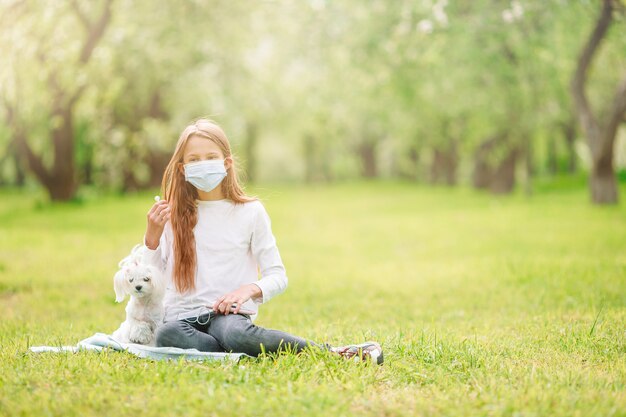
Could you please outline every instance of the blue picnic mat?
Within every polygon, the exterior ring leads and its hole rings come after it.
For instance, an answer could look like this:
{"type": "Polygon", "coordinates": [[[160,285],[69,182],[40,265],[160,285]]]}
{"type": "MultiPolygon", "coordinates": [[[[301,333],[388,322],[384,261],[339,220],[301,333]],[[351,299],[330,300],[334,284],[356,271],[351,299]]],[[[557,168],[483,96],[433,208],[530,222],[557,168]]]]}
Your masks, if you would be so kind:
{"type": "Polygon", "coordinates": [[[107,334],[101,333],[95,333],[94,335],[79,342],[74,346],[34,346],[29,348],[30,351],[35,353],[46,352],[64,352],[95,351],[99,352],[105,349],[110,349],[114,351],[125,351],[141,358],[146,358],[158,360],[177,360],[183,358],[188,360],[211,361],[219,361],[228,360],[237,362],[242,357],[250,357],[249,355],[242,353],[210,352],[203,352],[196,349],[184,349],[173,347],[157,347],[131,343],[120,343],[107,334]]]}

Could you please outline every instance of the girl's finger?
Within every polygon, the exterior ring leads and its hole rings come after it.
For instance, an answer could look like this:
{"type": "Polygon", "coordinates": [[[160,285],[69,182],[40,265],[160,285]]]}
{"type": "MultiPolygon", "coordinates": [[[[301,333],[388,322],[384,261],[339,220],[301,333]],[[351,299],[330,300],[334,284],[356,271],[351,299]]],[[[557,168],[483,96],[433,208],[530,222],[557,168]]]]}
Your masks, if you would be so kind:
{"type": "Polygon", "coordinates": [[[156,212],[157,209],[167,203],[167,201],[165,200],[160,200],[160,201],[153,204],[149,212],[148,211],[148,215],[150,215],[156,212]]]}
{"type": "Polygon", "coordinates": [[[237,309],[233,309],[232,306],[233,304],[237,304],[238,307],[239,303],[237,300],[235,300],[231,299],[227,304],[227,307],[228,311],[230,314],[234,314],[234,311],[237,309]]]}
{"type": "Polygon", "coordinates": [[[158,226],[162,226],[165,224],[166,218],[166,217],[169,212],[164,210],[159,214],[155,216],[156,220],[156,222],[160,225],[158,226]]]}
{"type": "Polygon", "coordinates": [[[216,312],[219,312],[219,307],[223,299],[223,297],[221,297],[213,304],[212,309],[213,310],[216,312]]]}
{"type": "Polygon", "coordinates": [[[219,310],[222,314],[226,314],[227,309],[226,307],[227,305],[225,300],[222,300],[222,301],[219,306],[219,310]]]}
{"type": "Polygon", "coordinates": [[[170,211],[169,207],[160,211],[157,216],[158,216],[159,220],[162,220],[170,211]]]}
{"type": "Polygon", "coordinates": [[[223,303],[224,307],[224,314],[227,315],[230,313],[230,307],[231,303],[230,302],[225,300],[223,303]]]}
{"type": "Polygon", "coordinates": [[[158,215],[162,214],[164,211],[169,210],[169,205],[162,205],[156,209],[155,213],[158,215]]]}
{"type": "Polygon", "coordinates": [[[237,312],[238,314],[241,309],[243,304],[247,301],[246,299],[242,297],[242,299],[241,297],[237,303],[237,312]]]}

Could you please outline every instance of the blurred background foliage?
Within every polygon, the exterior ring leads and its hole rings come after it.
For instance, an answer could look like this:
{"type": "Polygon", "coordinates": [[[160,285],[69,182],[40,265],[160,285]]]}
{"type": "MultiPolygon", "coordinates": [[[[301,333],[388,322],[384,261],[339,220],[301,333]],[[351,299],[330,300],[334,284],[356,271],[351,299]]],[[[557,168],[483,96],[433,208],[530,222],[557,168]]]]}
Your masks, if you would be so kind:
{"type": "Polygon", "coordinates": [[[361,178],[400,178],[421,183],[467,185],[497,193],[509,193],[519,186],[532,195],[534,178],[568,174],[589,179],[590,196],[594,203],[617,203],[617,179],[626,177],[626,3],[622,0],[335,0],[204,0],[154,2],[143,0],[0,0],[0,183],[4,186],[43,187],[52,200],[75,200],[83,189],[129,191],[158,186],[181,129],[191,120],[206,115],[222,125],[230,138],[236,158],[249,182],[286,181],[307,183],[339,181],[361,178]]]}

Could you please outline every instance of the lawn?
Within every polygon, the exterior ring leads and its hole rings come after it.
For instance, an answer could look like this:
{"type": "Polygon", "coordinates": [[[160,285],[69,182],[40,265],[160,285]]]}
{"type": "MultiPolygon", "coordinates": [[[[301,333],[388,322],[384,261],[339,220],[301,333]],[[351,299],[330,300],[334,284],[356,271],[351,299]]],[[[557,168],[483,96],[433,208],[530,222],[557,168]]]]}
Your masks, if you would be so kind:
{"type": "Polygon", "coordinates": [[[626,415],[626,203],[615,207],[591,207],[585,185],[562,188],[545,186],[530,198],[519,195],[496,197],[466,189],[431,188],[407,183],[378,181],[313,186],[271,185],[248,187],[248,193],[260,195],[271,217],[272,227],[290,281],[287,291],[263,306],[256,323],[334,345],[379,340],[385,351],[384,366],[351,363],[328,354],[274,355],[234,363],[154,362],[123,353],[26,354],[28,345],[70,345],[97,332],[113,332],[124,318],[124,304],[115,304],[112,279],[118,261],[141,239],[154,192],[123,197],[86,195],[81,203],[47,205],[39,192],[0,191],[0,416],[33,415],[86,416],[90,415],[279,416],[405,415],[564,416],[626,415]]]}

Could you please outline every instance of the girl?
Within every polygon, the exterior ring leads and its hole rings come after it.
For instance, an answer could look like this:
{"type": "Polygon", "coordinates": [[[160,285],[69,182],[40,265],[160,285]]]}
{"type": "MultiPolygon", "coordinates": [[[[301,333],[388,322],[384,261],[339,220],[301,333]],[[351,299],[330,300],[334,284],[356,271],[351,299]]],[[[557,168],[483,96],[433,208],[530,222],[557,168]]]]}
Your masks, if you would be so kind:
{"type": "Polygon", "coordinates": [[[380,344],[374,342],[338,347],[315,343],[281,331],[263,328],[252,324],[258,313],[258,305],[265,303],[285,290],[288,280],[271,228],[270,219],[262,203],[255,197],[246,196],[238,182],[236,166],[227,137],[221,128],[213,121],[201,119],[183,129],[162,180],[162,194],[165,198],[155,203],[147,214],[148,225],[144,238],[147,260],[166,272],[167,286],[164,301],[164,322],[156,331],[156,346],[169,346],[219,352],[229,351],[258,356],[264,347],[266,353],[289,349],[298,352],[309,346],[325,349],[345,357],[372,360],[380,364],[384,361],[380,344]],[[259,280],[257,266],[262,274],[259,280]]]}

